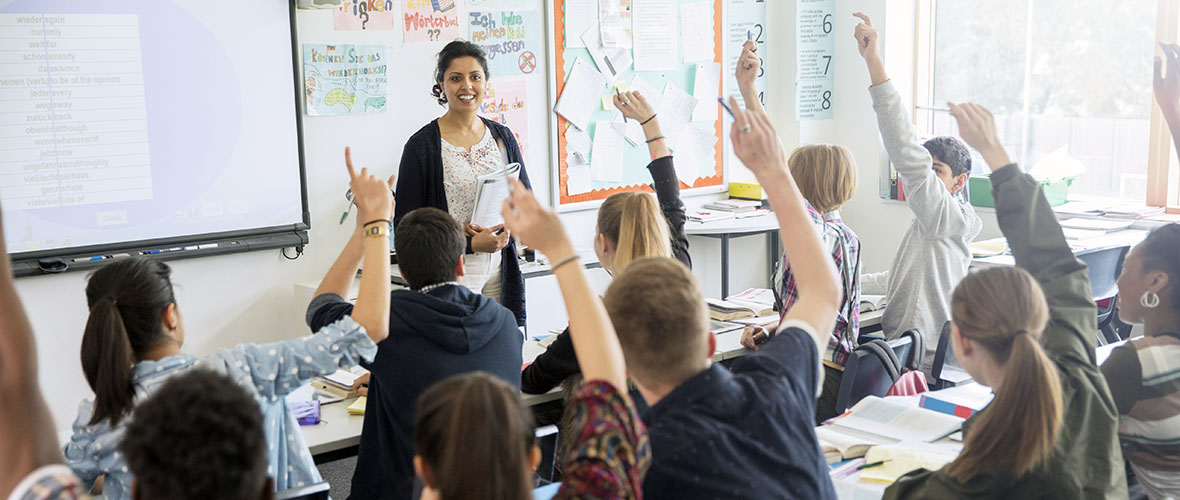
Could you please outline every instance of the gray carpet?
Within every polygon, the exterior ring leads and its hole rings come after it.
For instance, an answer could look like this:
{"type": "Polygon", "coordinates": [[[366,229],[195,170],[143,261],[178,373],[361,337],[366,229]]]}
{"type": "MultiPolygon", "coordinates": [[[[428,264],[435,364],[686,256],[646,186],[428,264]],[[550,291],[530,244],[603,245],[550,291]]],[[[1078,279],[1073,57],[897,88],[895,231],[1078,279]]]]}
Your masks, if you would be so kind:
{"type": "Polygon", "coordinates": [[[351,480],[356,466],[357,458],[353,457],[347,458],[325,463],[318,465],[318,468],[324,480],[328,482],[330,486],[330,495],[333,500],[346,500],[350,494],[351,480]]]}

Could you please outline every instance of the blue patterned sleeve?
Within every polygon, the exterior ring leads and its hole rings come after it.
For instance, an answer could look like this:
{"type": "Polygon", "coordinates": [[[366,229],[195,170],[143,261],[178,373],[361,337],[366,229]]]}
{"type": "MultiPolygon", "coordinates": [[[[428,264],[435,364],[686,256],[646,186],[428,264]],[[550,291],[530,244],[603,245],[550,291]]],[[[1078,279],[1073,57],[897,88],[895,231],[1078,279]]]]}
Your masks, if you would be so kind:
{"type": "Polygon", "coordinates": [[[73,432],[70,440],[63,448],[66,463],[84,485],[92,486],[100,475],[100,457],[90,451],[94,444],[95,433],[92,427],[88,424],[92,414],[92,401],[84,400],[80,403],[77,417],[73,425],[73,432]]]}
{"type": "Polygon", "coordinates": [[[243,344],[231,349],[220,351],[203,361],[215,366],[223,364],[228,374],[238,382],[251,384],[263,398],[283,397],[303,385],[313,377],[332,373],[339,368],[354,366],[363,361],[368,364],[377,353],[377,346],[368,336],[366,330],[349,316],[345,317],[322,328],[312,335],[296,339],[261,345],[243,344]]]}

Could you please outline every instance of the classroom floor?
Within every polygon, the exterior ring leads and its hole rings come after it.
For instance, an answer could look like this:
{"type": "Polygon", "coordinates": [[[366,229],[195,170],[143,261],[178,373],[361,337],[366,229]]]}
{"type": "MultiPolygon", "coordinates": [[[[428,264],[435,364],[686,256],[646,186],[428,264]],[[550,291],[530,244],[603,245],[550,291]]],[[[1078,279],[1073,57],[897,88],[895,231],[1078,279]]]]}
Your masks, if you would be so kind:
{"type": "Polygon", "coordinates": [[[324,480],[328,482],[330,486],[330,498],[337,500],[343,500],[349,498],[351,487],[351,481],[356,465],[357,459],[355,456],[321,464],[317,466],[324,480]]]}

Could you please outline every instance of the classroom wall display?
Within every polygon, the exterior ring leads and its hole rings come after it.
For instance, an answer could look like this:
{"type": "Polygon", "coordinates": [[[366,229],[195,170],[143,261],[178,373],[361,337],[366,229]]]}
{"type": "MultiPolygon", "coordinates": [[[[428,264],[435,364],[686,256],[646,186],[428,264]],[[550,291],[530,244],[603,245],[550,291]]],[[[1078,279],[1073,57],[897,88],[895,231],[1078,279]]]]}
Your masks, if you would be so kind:
{"type": "Polygon", "coordinates": [[[336,8],[334,14],[334,30],[392,30],[399,27],[401,18],[395,8],[394,0],[344,0],[340,7],[336,8]]]}
{"type": "Polygon", "coordinates": [[[482,11],[476,10],[468,13],[470,40],[483,48],[487,55],[491,78],[499,78],[531,74],[538,69],[538,54],[543,54],[542,37],[543,29],[540,19],[540,14],[535,10],[523,10],[482,11]]]}
{"type": "Polygon", "coordinates": [[[798,0],[796,6],[796,34],[797,38],[796,51],[796,120],[812,120],[831,119],[833,115],[832,102],[834,87],[834,77],[835,35],[833,31],[833,19],[835,12],[835,0],[798,0]]]}
{"type": "Polygon", "coordinates": [[[514,134],[524,157],[529,159],[529,132],[527,102],[527,82],[522,79],[488,79],[485,85],[485,99],[480,110],[480,115],[493,120],[510,128],[514,134]]]}
{"type": "Polygon", "coordinates": [[[721,71],[724,53],[722,16],[725,2],[721,0],[609,0],[607,31],[603,27],[601,4],[592,0],[555,0],[547,4],[551,104],[557,116],[551,123],[550,149],[558,171],[552,177],[554,206],[563,211],[593,208],[612,193],[650,190],[651,177],[645,167],[651,161],[641,126],[633,121],[625,122],[610,100],[616,90],[635,90],[645,96],[659,115],[662,132],[675,156],[678,176],[687,195],[722,192],[726,175],[724,125],[717,101],[722,85],[721,71]],[[618,47],[617,30],[620,26],[632,38],[632,48],[618,47]],[[691,37],[707,30],[707,40],[694,39],[686,49],[682,29],[691,37]]]}
{"type": "Polygon", "coordinates": [[[385,45],[317,44],[304,44],[303,71],[305,108],[308,115],[315,116],[382,113],[386,111],[388,98],[387,49],[385,45]]]}
{"type": "Polygon", "coordinates": [[[405,44],[445,41],[453,40],[461,36],[460,25],[456,0],[402,0],[405,44]]]}

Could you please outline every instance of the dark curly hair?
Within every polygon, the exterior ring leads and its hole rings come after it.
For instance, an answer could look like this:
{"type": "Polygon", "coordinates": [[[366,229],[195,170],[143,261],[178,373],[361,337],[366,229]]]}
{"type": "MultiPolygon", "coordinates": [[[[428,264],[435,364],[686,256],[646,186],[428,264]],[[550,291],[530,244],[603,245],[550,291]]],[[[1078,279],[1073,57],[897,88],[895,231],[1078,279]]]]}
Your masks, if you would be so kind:
{"type": "Polygon", "coordinates": [[[1172,307],[1180,311],[1180,223],[1171,223],[1152,230],[1142,243],[1138,244],[1137,251],[1142,259],[1142,266],[1144,271],[1164,271],[1169,277],[1169,287],[1172,292],[1172,307]]]}
{"type": "Polygon", "coordinates": [[[432,96],[436,98],[439,105],[443,106],[447,105],[447,99],[443,91],[441,83],[446,72],[453,60],[463,57],[474,57],[480,64],[483,70],[485,80],[490,78],[486,54],[480,46],[471,42],[462,40],[456,40],[449,43],[438,53],[435,77],[436,82],[432,88],[432,96]]]}
{"type": "Polygon", "coordinates": [[[931,155],[949,166],[953,177],[966,173],[970,174],[972,164],[971,155],[968,149],[956,138],[949,136],[939,136],[926,141],[923,145],[930,153],[931,155]]]}
{"type": "Polygon", "coordinates": [[[135,410],[120,447],[131,470],[135,475],[143,498],[165,498],[175,500],[192,500],[216,498],[226,500],[256,500],[268,485],[266,442],[263,427],[263,417],[255,398],[228,376],[203,369],[193,369],[172,378],[135,410]]]}

